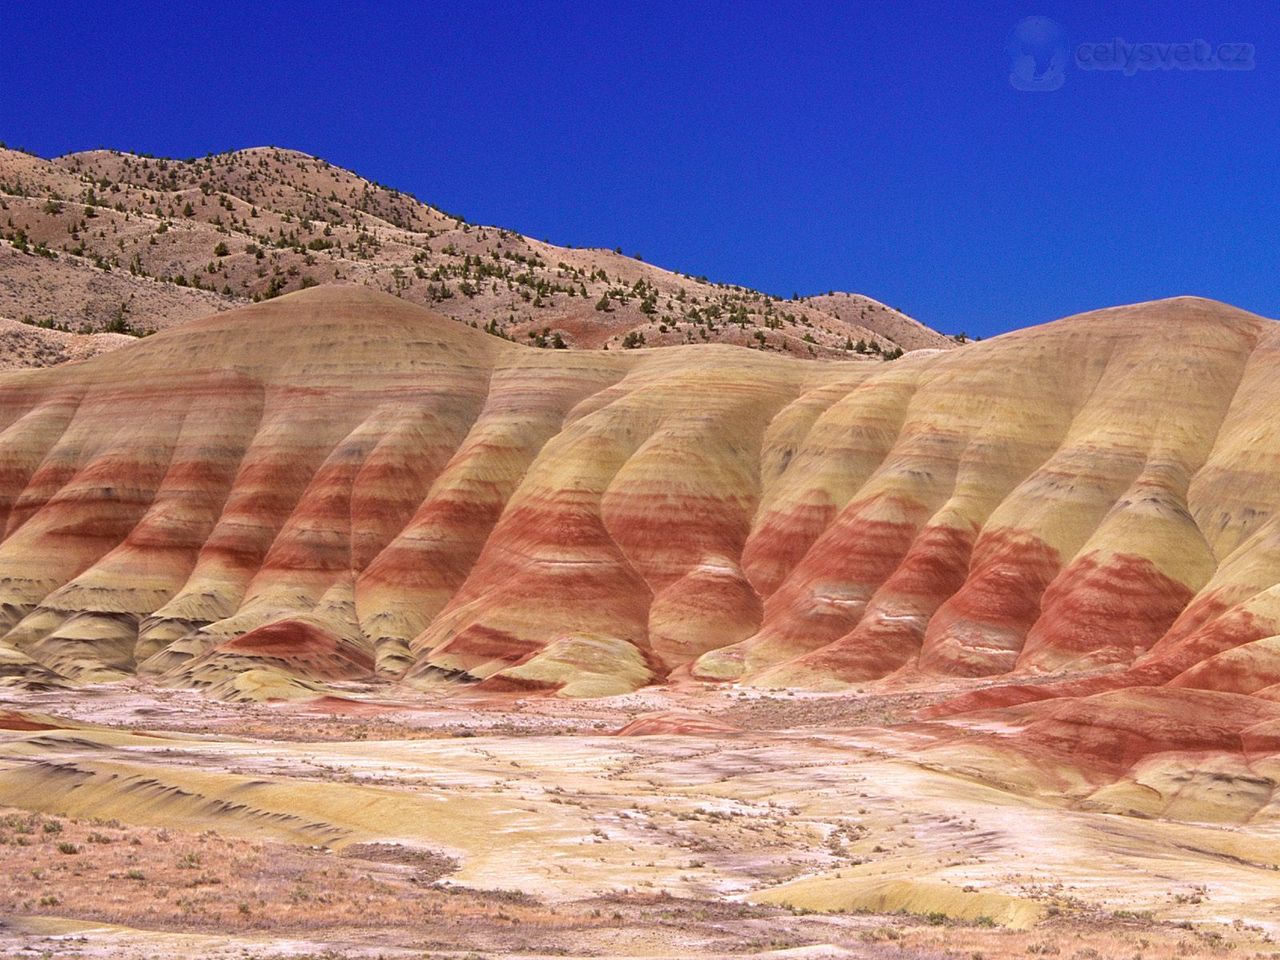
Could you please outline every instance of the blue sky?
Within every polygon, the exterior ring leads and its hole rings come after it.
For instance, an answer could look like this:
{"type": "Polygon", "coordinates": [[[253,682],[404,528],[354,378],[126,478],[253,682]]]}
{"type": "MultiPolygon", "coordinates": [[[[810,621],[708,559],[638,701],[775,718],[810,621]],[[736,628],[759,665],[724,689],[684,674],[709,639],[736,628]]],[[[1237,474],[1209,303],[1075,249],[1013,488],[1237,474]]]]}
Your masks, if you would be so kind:
{"type": "Polygon", "coordinates": [[[474,221],[498,224],[562,244],[620,247],[656,263],[785,295],[846,288],[873,295],[945,331],[987,335],[1095,307],[1185,293],[1205,295],[1280,318],[1280,21],[1274,3],[956,3],[950,13],[925,3],[755,3],[524,4],[437,0],[398,4],[256,3],[82,5],[47,1],[10,5],[0,35],[0,139],[47,156],[100,146],[182,156],[270,143],[312,152],[474,221]],[[1120,38],[1133,42],[1251,43],[1253,70],[1119,72],[1081,69],[1073,60],[1078,45],[1120,38]],[[1008,41],[1017,23],[1034,14],[1056,22],[1069,57],[1060,90],[1027,92],[1013,87],[1008,41]]]}

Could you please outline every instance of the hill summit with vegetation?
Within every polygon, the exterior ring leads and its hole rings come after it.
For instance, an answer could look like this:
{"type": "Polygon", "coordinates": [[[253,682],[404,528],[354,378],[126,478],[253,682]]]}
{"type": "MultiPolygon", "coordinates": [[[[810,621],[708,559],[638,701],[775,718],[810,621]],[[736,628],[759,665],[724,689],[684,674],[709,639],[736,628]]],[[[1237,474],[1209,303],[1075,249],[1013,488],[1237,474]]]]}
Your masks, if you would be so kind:
{"type": "MultiPolygon", "coordinates": [[[[363,284],[514,341],[544,348],[614,349],[723,342],[811,358],[888,360],[915,349],[954,347],[956,342],[874,299],[850,293],[787,299],[666,270],[615,250],[559,247],[498,227],[476,225],[307,154],[278,148],[254,148],[181,161],[99,149],[48,159],[0,148],[0,317],[59,332],[145,334],[204,315],[325,283],[363,284]]],[[[13,355],[52,359],[68,352],[33,331],[34,342],[13,355]]],[[[71,352],[78,355],[108,348],[114,341],[100,340],[71,352]]]]}

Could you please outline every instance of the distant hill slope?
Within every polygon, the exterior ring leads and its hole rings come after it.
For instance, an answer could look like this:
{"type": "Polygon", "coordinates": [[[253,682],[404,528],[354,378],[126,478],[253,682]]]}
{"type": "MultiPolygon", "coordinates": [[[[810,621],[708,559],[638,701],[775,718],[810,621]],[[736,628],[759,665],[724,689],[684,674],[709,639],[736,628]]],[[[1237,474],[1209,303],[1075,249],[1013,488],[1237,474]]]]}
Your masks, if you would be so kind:
{"type": "Polygon", "coordinates": [[[74,332],[150,332],[203,315],[334,280],[366,284],[479,328],[534,346],[609,349],[694,343],[732,343],[805,357],[875,359],[922,347],[953,347],[956,342],[877,302],[851,293],[787,301],[738,286],[713,284],[606,250],[556,247],[500,228],[472,225],[402,193],[300,152],[274,148],[255,148],[190,160],[159,159],[111,151],[87,151],[51,160],[0,148],[0,315],[74,332]]]}
{"type": "Polygon", "coordinates": [[[957,345],[955,340],[884,304],[860,294],[834,292],[827,294],[805,298],[802,303],[854,325],[865,327],[892,341],[905,351],[921,349],[949,349],[957,345]]]}
{"type": "Polygon", "coordinates": [[[78,334],[35,326],[0,317],[0,370],[8,370],[52,366],[67,362],[88,359],[101,353],[105,353],[134,342],[134,337],[115,333],[78,334]]]}

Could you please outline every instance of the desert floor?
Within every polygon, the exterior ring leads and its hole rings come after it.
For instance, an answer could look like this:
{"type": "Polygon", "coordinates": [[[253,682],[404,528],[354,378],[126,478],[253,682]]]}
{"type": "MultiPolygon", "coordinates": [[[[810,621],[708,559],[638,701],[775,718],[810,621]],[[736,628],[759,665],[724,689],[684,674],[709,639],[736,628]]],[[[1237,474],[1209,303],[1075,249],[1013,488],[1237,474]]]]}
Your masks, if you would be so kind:
{"type": "Polygon", "coordinates": [[[660,688],[594,702],[350,687],[339,696],[309,703],[233,704],[131,681],[77,690],[3,690],[0,713],[0,954],[37,957],[714,957],[718,956],[956,958],[1055,956],[1065,958],[1280,957],[1280,878],[1272,858],[1280,830],[1140,819],[1064,807],[1050,798],[1013,795],[922,761],[912,731],[893,727],[928,697],[772,694],[718,687],[660,688]]]}

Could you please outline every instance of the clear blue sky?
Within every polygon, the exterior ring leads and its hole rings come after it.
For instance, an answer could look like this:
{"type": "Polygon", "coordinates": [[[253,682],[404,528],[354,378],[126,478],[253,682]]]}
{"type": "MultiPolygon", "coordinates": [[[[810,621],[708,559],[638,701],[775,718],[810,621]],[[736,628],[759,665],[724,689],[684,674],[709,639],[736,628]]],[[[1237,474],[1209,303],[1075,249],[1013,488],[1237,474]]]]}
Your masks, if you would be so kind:
{"type": "Polygon", "coordinates": [[[312,152],[458,214],[563,244],[619,247],[660,264],[785,295],[843,289],[868,293],[947,331],[986,335],[1094,307],[1184,293],[1213,297],[1280,318],[1280,20],[1275,3],[955,3],[951,14],[925,3],[779,2],[518,3],[436,0],[397,4],[270,3],[78,4],[43,1],[8,5],[0,31],[0,139],[47,156],[100,146],[182,156],[270,143],[312,152]],[[1110,40],[1255,44],[1255,70],[1090,72],[1069,61],[1060,90],[1031,92],[1014,89],[1007,43],[1017,23],[1034,14],[1055,20],[1072,54],[1080,43],[1110,40]]]}

